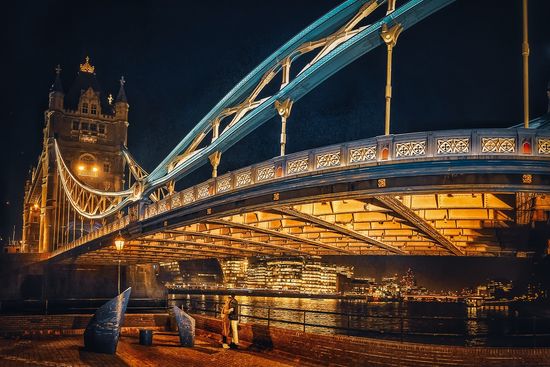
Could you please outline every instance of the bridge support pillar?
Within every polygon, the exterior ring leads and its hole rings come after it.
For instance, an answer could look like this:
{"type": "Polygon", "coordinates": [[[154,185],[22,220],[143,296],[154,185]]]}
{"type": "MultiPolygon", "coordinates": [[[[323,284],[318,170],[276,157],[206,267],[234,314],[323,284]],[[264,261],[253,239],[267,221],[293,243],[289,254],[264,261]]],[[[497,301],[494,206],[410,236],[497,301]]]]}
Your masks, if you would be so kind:
{"type": "Polygon", "coordinates": [[[388,29],[387,24],[383,24],[380,36],[387,46],[387,75],[385,93],[386,104],[385,105],[385,135],[390,135],[390,112],[391,108],[392,86],[392,54],[398,38],[403,29],[403,27],[399,24],[397,24],[392,27],[388,29]]]}
{"type": "Polygon", "coordinates": [[[286,121],[290,114],[293,102],[293,100],[287,99],[283,101],[275,101],[275,107],[281,117],[281,126],[280,147],[280,156],[285,156],[286,138],[286,121]]]}
{"type": "Polygon", "coordinates": [[[212,178],[218,177],[217,176],[217,168],[219,165],[221,158],[221,154],[223,154],[219,151],[217,151],[215,152],[209,156],[209,159],[212,166],[212,178]]]}

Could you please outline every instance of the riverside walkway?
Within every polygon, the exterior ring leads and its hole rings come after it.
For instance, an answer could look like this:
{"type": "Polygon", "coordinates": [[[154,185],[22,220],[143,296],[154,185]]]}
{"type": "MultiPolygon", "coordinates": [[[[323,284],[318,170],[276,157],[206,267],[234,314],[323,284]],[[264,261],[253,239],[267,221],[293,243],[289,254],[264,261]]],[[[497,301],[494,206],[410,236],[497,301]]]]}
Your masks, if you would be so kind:
{"type": "Polygon", "coordinates": [[[83,333],[91,315],[17,315],[0,317],[0,367],[47,366],[63,367],[72,366],[207,366],[241,367],[256,366],[295,366],[360,367],[365,366],[422,367],[445,366],[450,367],[509,366],[550,366],[550,348],[542,346],[522,347],[471,347],[425,344],[384,340],[351,336],[319,334],[249,323],[240,323],[239,332],[241,341],[239,350],[224,350],[221,346],[221,319],[194,314],[196,322],[196,339],[194,348],[184,348],[179,345],[177,333],[172,330],[169,314],[127,314],[116,354],[110,355],[92,353],[83,350],[83,333]],[[138,331],[143,328],[154,330],[153,346],[143,346],[139,344],[138,331]]]}
{"type": "Polygon", "coordinates": [[[297,366],[314,366],[315,364],[294,358],[287,354],[271,351],[256,351],[247,343],[243,344],[243,350],[227,350],[220,348],[219,344],[207,338],[198,337],[194,348],[180,348],[177,333],[164,332],[156,333],[154,345],[150,347],[139,345],[139,338],[135,336],[125,336],[120,339],[116,355],[99,354],[88,352],[82,349],[82,336],[63,336],[34,339],[22,339],[16,340],[0,339],[0,367],[42,366],[51,367],[94,366],[138,366],[143,367],[166,366],[193,366],[216,367],[220,366],[229,367],[253,367],[271,366],[276,367],[297,366]]]}

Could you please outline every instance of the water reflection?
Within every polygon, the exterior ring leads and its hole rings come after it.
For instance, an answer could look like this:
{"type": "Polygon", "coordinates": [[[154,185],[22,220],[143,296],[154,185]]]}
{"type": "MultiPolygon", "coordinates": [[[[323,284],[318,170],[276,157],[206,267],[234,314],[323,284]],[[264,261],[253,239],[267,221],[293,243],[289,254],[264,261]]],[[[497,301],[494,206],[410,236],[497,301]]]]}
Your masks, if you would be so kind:
{"type": "MultiPolygon", "coordinates": [[[[508,309],[487,311],[471,310],[461,303],[429,302],[367,302],[363,300],[293,298],[284,297],[237,296],[240,305],[241,321],[317,333],[340,334],[377,337],[397,340],[426,341],[448,344],[479,345],[516,345],[515,341],[509,342],[502,337],[520,333],[527,334],[532,332],[531,324],[525,326],[525,321],[515,317],[510,317],[508,309]]],[[[204,313],[213,316],[218,316],[221,305],[227,296],[219,295],[170,295],[169,302],[194,312],[204,313]]],[[[539,344],[549,342],[539,338],[539,344]]]]}

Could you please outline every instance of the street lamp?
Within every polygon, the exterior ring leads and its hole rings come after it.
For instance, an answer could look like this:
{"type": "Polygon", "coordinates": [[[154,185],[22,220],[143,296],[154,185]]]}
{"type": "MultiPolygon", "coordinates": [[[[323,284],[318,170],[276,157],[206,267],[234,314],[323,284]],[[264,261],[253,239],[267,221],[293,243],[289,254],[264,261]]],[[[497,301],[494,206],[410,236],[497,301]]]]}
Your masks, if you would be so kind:
{"type": "Polygon", "coordinates": [[[114,241],[115,247],[118,253],[119,258],[118,261],[118,294],[122,293],[121,292],[121,281],[120,268],[121,264],[120,253],[123,249],[125,242],[125,241],[120,232],[119,233],[117,237],[116,237],[114,241]]]}

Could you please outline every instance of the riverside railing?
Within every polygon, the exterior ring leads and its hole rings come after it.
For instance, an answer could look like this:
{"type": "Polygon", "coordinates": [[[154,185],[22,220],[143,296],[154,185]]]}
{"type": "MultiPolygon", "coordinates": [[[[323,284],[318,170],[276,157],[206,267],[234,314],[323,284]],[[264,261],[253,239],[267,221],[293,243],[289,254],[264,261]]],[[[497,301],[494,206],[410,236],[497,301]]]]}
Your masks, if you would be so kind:
{"type": "MultiPolygon", "coordinates": [[[[240,304],[240,321],[292,329],[307,332],[380,338],[399,341],[422,342],[437,344],[507,346],[550,346],[550,319],[533,316],[524,317],[506,316],[465,317],[445,316],[423,316],[366,314],[312,310],[244,304],[240,304]]],[[[169,303],[178,305],[191,314],[201,314],[209,316],[219,317],[223,303],[215,301],[189,300],[174,300],[169,303]]]]}

